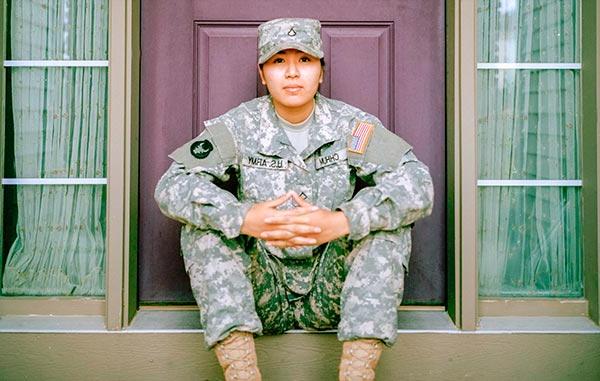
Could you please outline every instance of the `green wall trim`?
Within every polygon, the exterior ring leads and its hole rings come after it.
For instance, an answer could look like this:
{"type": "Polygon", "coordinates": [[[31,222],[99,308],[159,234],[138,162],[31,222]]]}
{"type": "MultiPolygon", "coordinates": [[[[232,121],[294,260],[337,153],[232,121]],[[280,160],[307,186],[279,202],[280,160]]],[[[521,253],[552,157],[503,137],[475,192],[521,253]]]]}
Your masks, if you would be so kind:
{"type": "MultiPolygon", "coordinates": [[[[0,72],[0,154],[0,179],[4,177],[4,160],[6,143],[5,140],[5,101],[6,97],[5,86],[5,81],[6,71],[3,64],[1,65],[0,72]]],[[[2,278],[4,263],[4,238],[3,219],[4,211],[3,207],[4,197],[4,186],[0,184],[0,286],[2,283],[2,278]]],[[[0,46],[0,56],[3,62],[6,56],[5,47],[7,37],[6,28],[6,18],[7,2],[2,2],[2,7],[0,10],[0,27],[1,31],[0,46]]]]}
{"type": "Polygon", "coordinates": [[[456,31],[455,26],[455,0],[448,0],[445,4],[445,22],[446,32],[445,44],[446,48],[445,77],[446,86],[445,90],[446,108],[446,212],[446,233],[447,241],[446,270],[447,282],[446,286],[447,292],[446,296],[448,313],[455,324],[460,325],[459,311],[457,309],[458,302],[456,292],[456,274],[455,269],[456,265],[455,254],[455,187],[454,179],[455,177],[455,141],[454,137],[455,131],[454,127],[455,109],[454,97],[455,93],[454,79],[455,73],[455,35],[456,31]]]}
{"type": "Polygon", "coordinates": [[[597,13],[595,1],[581,1],[582,23],[582,68],[581,72],[582,94],[582,165],[583,171],[582,175],[583,181],[582,195],[583,201],[583,239],[584,293],[589,302],[589,315],[598,324],[600,317],[599,292],[598,282],[599,264],[598,255],[599,251],[598,244],[598,182],[597,139],[598,135],[597,124],[597,60],[596,41],[597,13]]]}
{"type": "Polygon", "coordinates": [[[129,64],[131,73],[130,84],[131,92],[130,103],[130,129],[129,133],[130,143],[127,148],[131,151],[128,156],[130,161],[129,169],[129,221],[128,244],[129,244],[127,293],[126,308],[124,312],[124,326],[128,325],[135,316],[139,306],[137,297],[138,293],[138,239],[139,199],[139,148],[140,104],[140,75],[141,17],[139,0],[131,0],[131,27],[126,29],[129,35],[126,39],[132,43],[128,47],[131,57],[129,64]]]}

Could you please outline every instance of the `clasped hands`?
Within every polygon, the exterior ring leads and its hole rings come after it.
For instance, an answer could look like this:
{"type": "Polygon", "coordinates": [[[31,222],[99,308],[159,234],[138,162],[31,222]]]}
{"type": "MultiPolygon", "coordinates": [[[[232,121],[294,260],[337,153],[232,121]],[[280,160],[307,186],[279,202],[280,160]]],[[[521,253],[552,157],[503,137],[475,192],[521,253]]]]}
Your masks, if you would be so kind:
{"type": "Polygon", "coordinates": [[[349,233],[349,225],[346,216],[340,211],[333,211],[315,206],[305,201],[294,192],[289,192],[274,200],[254,204],[247,213],[241,228],[241,233],[250,236],[261,239],[274,246],[282,248],[319,245],[336,239],[349,233]],[[292,209],[284,210],[276,209],[292,197],[298,206],[292,209]]]}

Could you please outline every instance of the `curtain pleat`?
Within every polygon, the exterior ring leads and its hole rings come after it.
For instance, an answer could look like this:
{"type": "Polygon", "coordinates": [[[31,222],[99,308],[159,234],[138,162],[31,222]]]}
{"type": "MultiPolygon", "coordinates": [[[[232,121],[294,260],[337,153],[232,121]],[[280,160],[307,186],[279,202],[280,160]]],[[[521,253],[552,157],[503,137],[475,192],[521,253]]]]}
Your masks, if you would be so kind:
{"type": "MultiPolygon", "coordinates": [[[[582,296],[581,195],[579,187],[526,187],[501,186],[479,188],[479,292],[481,296],[558,297],[582,296]]],[[[500,70],[478,70],[478,170],[480,179],[509,180],[565,180],[580,179],[579,72],[574,70],[504,69],[500,70]]],[[[480,0],[478,4],[478,61],[498,63],[544,63],[579,62],[578,29],[578,1],[570,0],[480,0]]]]}
{"type": "MultiPolygon", "coordinates": [[[[100,185],[19,185],[17,189],[17,234],[9,252],[3,276],[3,293],[9,295],[103,295],[105,291],[105,214],[106,188],[100,185]]],[[[101,178],[106,176],[107,92],[107,68],[12,68],[12,88],[15,170],[17,178],[101,178]]],[[[104,0],[37,0],[37,1],[10,1],[10,39],[12,60],[107,60],[108,28],[108,2],[104,0]]]]}

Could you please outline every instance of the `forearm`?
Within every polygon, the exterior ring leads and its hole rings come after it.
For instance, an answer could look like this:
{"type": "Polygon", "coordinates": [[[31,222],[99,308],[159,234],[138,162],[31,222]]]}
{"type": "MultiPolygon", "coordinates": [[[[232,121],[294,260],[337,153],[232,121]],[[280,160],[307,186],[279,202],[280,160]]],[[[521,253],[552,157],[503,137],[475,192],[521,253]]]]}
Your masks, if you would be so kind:
{"type": "MultiPolygon", "coordinates": [[[[349,224],[347,219],[343,212],[337,211],[332,211],[312,205],[296,195],[294,195],[295,200],[300,206],[292,210],[275,212],[275,213],[256,224],[257,226],[264,222],[263,226],[258,230],[262,232],[257,237],[263,239],[272,245],[279,247],[287,247],[314,246],[329,242],[341,237],[349,234],[349,224]]],[[[248,214],[249,217],[254,212],[253,207],[248,214]]]]}
{"type": "Polygon", "coordinates": [[[375,176],[376,185],[362,189],[352,200],[342,204],[339,208],[348,218],[350,229],[349,237],[355,240],[363,238],[372,231],[387,230],[394,230],[400,227],[409,225],[417,220],[430,214],[433,206],[433,190],[432,181],[427,167],[419,161],[408,161],[392,171],[375,176]]]}
{"type": "Polygon", "coordinates": [[[220,188],[211,182],[211,176],[203,173],[189,173],[181,165],[173,164],[158,182],[155,192],[155,198],[162,213],[169,217],[186,224],[192,225],[202,229],[212,229],[220,231],[229,238],[233,238],[239,235],[242,224],[250,205],[240,202],[230,193],[220,188]]]}

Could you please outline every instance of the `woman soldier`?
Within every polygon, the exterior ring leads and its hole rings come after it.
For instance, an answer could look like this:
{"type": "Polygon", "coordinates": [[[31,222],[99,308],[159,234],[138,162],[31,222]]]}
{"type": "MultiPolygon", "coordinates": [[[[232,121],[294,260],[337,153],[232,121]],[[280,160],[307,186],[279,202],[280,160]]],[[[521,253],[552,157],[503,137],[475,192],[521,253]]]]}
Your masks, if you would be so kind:
{"type": "Polygon", "coordinates": [[[253,339],[254,334],[277,334],[293,328],[316,330],[336,328],[343,347],[339,374],[341,380],[373,380],[383,344],[392,345],[397,337],[397,309],[402,298],[405,271],[409,260],[411,223],[431,213],[433,194],[432,182],[427,167],[418,161],[407,143],[384,128],[377,118],[345,103],[326,98],[317,92],[323,79],[324,65],[319,21],[308,19],[275,19],[258,27],[259,75],[270,94],[245,103],[205,123],[205,131],[170,155],[174,162],[158,183],[154,196],[163,214],[182,222],[181,246],[186,268],[199,309],[207,346],[214,348],[227,380],[260,379],[253,339]],[[235,175],[238,185],[236,196],[218,186],[235,175]],[[356,191],[358,180],[365,186],[356,191]]]}

